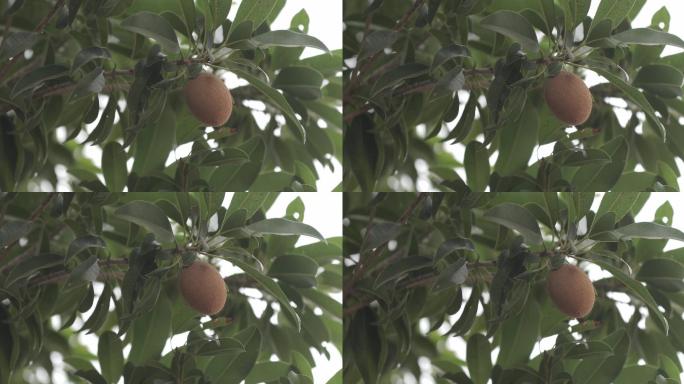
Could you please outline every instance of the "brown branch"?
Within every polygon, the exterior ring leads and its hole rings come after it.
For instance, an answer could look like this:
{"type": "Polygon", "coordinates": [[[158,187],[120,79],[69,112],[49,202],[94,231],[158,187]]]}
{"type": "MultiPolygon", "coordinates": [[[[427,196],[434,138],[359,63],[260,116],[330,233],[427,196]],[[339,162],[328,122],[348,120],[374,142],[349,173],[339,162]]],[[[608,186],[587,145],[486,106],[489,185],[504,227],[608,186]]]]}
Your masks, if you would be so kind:
{"type": "MultiPolygon", "coordinates": [[[[49,193],[48,197],[44,199],[40,206],[35,209],[32,213],[29,218],[29,222],[33,223],[43,212],[47,207],[52,200],[56,196],[56,192],[51,192],[53,193],[49,193]]],[[[4,259],[8,255],[11,250],[19,241],[18,238],[4,248],[2,253],[0,253],[0,261],[4,259]]]]}
{"type": "MultiPolygon", "coordinates": [[[[40,21],[38,25],[34,30],[34,32],[42,33],[52,18],[56,13],[64,4],[66,0],[58,0],[55,5],[45,17],[40,21]]],[[[14,63],[18,61],[19,58],[23,56],[24,50],[13,57],[3,65],[0,69],[0,80],[1,80],[14,63]]]]}
{"type": "MultiPolygon", "coordinates": [[[[432,285],[439,275],[431,274],[417,277],[413,279],[401,284],[396,288],[397,290],[428,286],[432,285]]],[[[354,313],[377,300],[374,298],[366,298],[345,308],[343,312],[345,316],[353,315],[354,313]]],[[[467,262],[468,267],[472,269],[481,268],[492,268],[497,266],[495,260],[490,262],[467,262]]],[[[469,275],[465,285],[473,285],[476,281],[480,281],[483,279],[474,278],[469,275]]],[[[488,282],[488,279],[484,280],[488,282]]]]}
{"type": "MultiPolygon", "coordinates": [[[[58,283],[68,279],[72,272],[68,270],[61,270],[37,277],[31,280],[28,284],[39,286],[54,283],[58,283]]],[[[121,259],[118,259],[99,261],[99,266],[102,267],[107,268],[119,266],[128,266],[128,260],[125,258],[121,259]]],[[[102,271],[99,275],[107,276],[108,273],[115,272],[121,272],[119,271],[102,271]]],[[[123,275],[120,276],[123,278],[123,275]]]]}
{"type": "MultiPolygon", "coordinates": [[[[384,249],[389,242],[389,241],[377,247],[373,253],[369,256],[368,260],[360,261],[355,268],[349,281],[343,286],[343,297],[345,298],[353,292],[353,286],[362,276],[362,274],[366,267],[370,263],[381,254],[384,249]]],[[[406,224],[406,223],[413,212],[417,207],[429,194],[421,191],[409,207],[406,208],[399,219],[399,223],[406,224]]]]}

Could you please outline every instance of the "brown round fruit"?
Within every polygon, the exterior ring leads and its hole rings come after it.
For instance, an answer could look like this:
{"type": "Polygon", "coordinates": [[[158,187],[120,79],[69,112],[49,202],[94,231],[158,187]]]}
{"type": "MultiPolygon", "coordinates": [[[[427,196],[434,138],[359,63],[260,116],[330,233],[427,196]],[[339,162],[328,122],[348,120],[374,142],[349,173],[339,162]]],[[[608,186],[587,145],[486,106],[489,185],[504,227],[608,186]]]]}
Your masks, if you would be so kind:
{"type": "Polygon", "coordinates": [[[209,126],[220,126],[226,123],[229,119],[231,115],[233,107],[233,98],[229,90],[221,79],[212,74],[206,73],[202,73],[195,78],[187,82],[184,89],[184,93],[187,105],[194,116],[203,123],[209,126]]]}
{"type": "Polygon", "coordinates": [[[550,272],[547,278],[547,290],[552,300],[561,312],[571,317],[578,318],[584,317],[590,313],[594,304],[595,298],[595,291],[592,282],[586,274],[581,269],[574,265],[564,264],[559,268],[550,272]]]}
{"type": "Polygon", "coordinates": [[[544,88],[544,96],[547,104],[555,116],[560,120],[571,125],[578,125],[586,122],[590,115],[592,110],[592,97],[590,91],[581,78],[569,72],[562,71],[556,76],[546,80],[544,88]]]}
{"type": "Polygon", "coordinates": [[[227,290],[223,279],[216,269],[209,263],[202,261],[197,261],[182,270],[179,279],[180,290],[182,295],[190,307],[206,315],[212,315],[217,313],[223,308],[227,298],[227,290]]]}

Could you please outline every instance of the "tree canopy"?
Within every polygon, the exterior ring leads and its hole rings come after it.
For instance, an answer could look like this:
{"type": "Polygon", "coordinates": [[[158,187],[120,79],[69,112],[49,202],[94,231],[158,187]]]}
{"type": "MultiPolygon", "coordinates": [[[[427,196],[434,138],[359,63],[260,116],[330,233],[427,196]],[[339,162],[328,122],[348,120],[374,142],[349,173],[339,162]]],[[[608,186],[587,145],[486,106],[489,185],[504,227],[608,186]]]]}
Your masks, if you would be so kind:
{"type": "Polygon", "coordinates": [[[540,0],[407,0],[345,1],[344,62],[345,190],[410,191],[443,191],[457,189],[464,184],[476,191],[678,191],[677,177],[682,173],[675,161],[684,157],[684,140],[682,87],[684,52],[662,57],[665,45],[684,48],[684,40],[666,32],[676,17],[664,7],[654,14],[649,28],[634,28],[631,24],[647,1],[643,0],[594,0],[598,5],[594,17],[587,16],[592,1],[540,0]],[[544,102],[543,83],[561,71],[607,80],[591,87],[594,108],[588,120],[574,127],[557,119],[544,102]]]}
{"type": "Polygon", "coordinates": [[[344,376],[347,383],[384,383],[416,380],[422,377],[432,377],[438,383],[478,384],[549,383],[678,383],[683,365],[678,355],[684,350],[684,248],[665,249],[669,239],[684,241],[684,233],[670,226],[676,213],[669,201],[660,205],[651,221],[635,222],[635,217],[650,198],[649,193],[605,193],[599,198],[593,193],[475,193],[464,190],[452,193],[387,193],[371,198],[358,194],[345,194],[344,269],[344,376]],[[548,272],[567,262],[592,271],[597,300],[588,316],[575,320],[560,312],[550,300],[545,286],[548,272]]]}
{"type": "MultiPolygon", "coordinates": [[[[283,218],[265,218],[265,214],[277,198],[277,193],[237,193],[224,205],[224,193],[21,193],[0,195],[0,382],[13,384],[49,382],[56,370],[66,371],[70,383],[243,383],[313,383],[312,368],[315,364],[312,350],[329,358],[332,350],[341,351],[341,303],[334,296],[341,289],[341,238],[323,238],[316,229],[302,222],[306,210],[301,198],[292,199],[283,218]],[[222,310],[209,318],[190,308],[179,294],[177,278],[183,267],[199,259],[224,267],[231,266],[237,271],[223,277],[229,294],[222,310]],[[317,240],[306,245],[296,245],[301,235],[317,240]],[[94,335],[98,344],[88,346],[83,335],[94,335]]],[[[340,373],[329,383],[342,383],[340,373]]]]}
{"type": "Polygon", "coordinates": [[[341,51],[330,51],[318,38],[308,35],[309,15],[303,9],[292,18],[290,30],[272,30],[271,26],[285,5],[287,0],[267,2],[256,0],[229,1],[219,0],[131,0],[113,1],[17,0],[0,2],[2,41],[0,52],[0,191],[50,190],[111,192],[132,191],[315,191],[320,169],[341,163],[341,51]],[[181,92],[186,82],[201,72],[212,72],[230,80],[235,105],[230,120],[222,126],[207,127],[191,114],[181,92]],[[306,46],[320,53],[302,59],[306,46]],[[227,18],[233,7],[238,7],[232,20],[227,18]]]}

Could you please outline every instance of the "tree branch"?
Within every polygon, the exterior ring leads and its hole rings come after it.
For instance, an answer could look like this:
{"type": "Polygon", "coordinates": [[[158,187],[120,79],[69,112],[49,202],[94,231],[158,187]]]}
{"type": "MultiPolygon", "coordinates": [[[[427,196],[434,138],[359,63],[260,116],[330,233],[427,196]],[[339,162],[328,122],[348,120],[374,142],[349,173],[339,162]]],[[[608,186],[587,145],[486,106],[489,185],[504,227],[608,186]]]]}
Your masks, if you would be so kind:
{"type": "MultiPolygon", "coordinates": [[[[380,255],[389,242],[389,240],[376,248],[374,252],[368,257],[368,260],[360,260],[359,264],[355,267],[351,279],[343,286],[343,297],[345,298],[353,292],[353,285],[363,276],[361,276],[367,265],[380,255]]],[[[419,204],[428,196],[428,193],[422,192],[421,191],[409,207],[406,208],[399,219],[399,223],[405,224],[419,204]]]]}
{"type": "MultiPolygon", "coordinates": [[[[55,5],[45,17],[40,21],[38,25],[34,30],[34,32],[42,33],[52,18],[56,13],[64,4],[66,0],[58,0],[55,5]]],[[[24,50],[13,57],[3,65],[0,69],[0,81],[15,62],[17,62],[19,58],[23,56],[24,50]]]]}
{"type": "MultiPolygon", "coordinates": [[[[56,192],[51,192],[44,200],[39,207],[34,210],[29,218],[29,222],[33,223],[43,212],[47,207],[52,200],[56,196],[56,192]]],[[[2,253],[0,253],[0,261],[2,261],[9,253],[14,246],[18,243],[20,239],[16,239],[11,243],[4,248],[2,253]]]]}

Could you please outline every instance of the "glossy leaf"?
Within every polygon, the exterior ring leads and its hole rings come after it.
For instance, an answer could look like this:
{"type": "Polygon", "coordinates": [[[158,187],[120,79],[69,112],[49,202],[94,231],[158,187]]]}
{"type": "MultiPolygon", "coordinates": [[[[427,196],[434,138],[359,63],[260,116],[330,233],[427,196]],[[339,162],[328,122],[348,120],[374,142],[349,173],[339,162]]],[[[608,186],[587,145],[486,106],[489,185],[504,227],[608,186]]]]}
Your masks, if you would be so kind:
{"type": "Polygon", "coordinates": [[[180,52],[180,48],[178,42],[175,32],[170,24],[162,17],[154,13],[143,11],[130,16],[125,19],[120,23],[121,27],[132,32],[137,33],[149,38],[156,40],[163,48],[171,53],[176,53],[180,52]]]}
{"type": "Polygon", "coordinates": [[[153,204],[145,201],[133,201],[118,208],[115,212],[116,215],[126,220],[144,227],[157,236],[159,240],[165,242],[174,241],[173,233],[168,219],[162,210],[153,204]]]}

